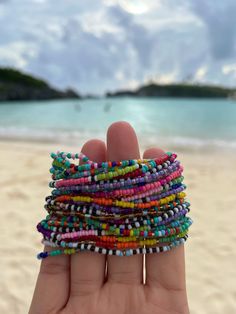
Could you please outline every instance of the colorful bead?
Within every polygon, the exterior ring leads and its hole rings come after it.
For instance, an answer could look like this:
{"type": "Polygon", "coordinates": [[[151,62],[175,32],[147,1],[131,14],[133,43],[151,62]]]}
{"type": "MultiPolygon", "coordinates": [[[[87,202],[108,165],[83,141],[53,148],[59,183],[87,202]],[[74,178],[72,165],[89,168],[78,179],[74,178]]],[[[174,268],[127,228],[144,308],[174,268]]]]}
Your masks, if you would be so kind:
{"type": "Polygon", "coordinates": [[[48,213],[47,217],[37,225],[37,229],[43,236],[42,242],[48,246],[56,248],[48,252],[43,252],[36,255],[39,259],[62,254],[70,255],[83,250],[87,250],[103,254],[122,256],[165,252],[185,242],[188,236],[188,231],[193,221],[186,215],[190,210],[190,204],[186,200],[186,195],[184,191],[186,187],[183,183],[183,168],[177,158],[176,154],[168,152],[159,158],[153,159],[143,159],[116,161],[110,161],[98,163],[91,161],[82,153],[72,153],[59,152],[50,154],[53,160],[50,171],[53,181],[48,185],[53,189],[51,195],[46,198],[45,208],[48,213]],[[82,161],[81,165],[73,163],[69,159],[82,161]]]}

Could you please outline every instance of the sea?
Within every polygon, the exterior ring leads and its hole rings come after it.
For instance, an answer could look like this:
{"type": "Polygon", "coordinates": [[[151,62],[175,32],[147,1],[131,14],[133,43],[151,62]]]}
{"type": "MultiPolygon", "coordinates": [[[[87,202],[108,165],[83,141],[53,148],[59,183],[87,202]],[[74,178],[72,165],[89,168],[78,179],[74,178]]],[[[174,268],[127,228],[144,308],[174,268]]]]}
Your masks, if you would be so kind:
{"type": "Polygon", "coordinates": [[[111,123],[122,120],[130,123],[135,129],[142,147],[159,146],[165,148],[180,147],[184,149],[210,149],[215,148],[236,150],[236,100],[226,99],[184,99],[162,98],[139,98],[124,97],[120,98],[110,98],[67,100],[39,101],[0,102],[0,139],[63,143],[82,146],[85,141],[91,138],[105,139],[107,129],[111,123]]]}

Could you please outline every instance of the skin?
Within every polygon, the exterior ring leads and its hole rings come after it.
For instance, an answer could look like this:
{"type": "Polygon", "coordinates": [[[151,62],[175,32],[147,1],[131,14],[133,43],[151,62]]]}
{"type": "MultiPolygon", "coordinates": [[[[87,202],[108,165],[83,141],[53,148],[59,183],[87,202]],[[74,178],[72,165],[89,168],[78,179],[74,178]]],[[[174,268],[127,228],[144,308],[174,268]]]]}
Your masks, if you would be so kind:
{"type": "MultiPolygon", "coordinates": [[[[70,256],[65,255],[48,258],[42,261],[29,313],[34,314],[123,314],[189,314],[187,298],[185,279],[184,246],[182,245],[168,252],[157,254],[145,255],[146,283],[143,279],[144,258],[141,254],[128,257],[106,256],[90,252],[83,252],[70,256]]],[[[82,152],[87,155],[90,159],[98,162],[108,160],[135,159],[140,157],[138,142],[135,132],[127,122],[116,122],[109,127],[107,133],[107,143],[96,139],[89,140],[83,145],[82,152]]],[[[143,158],[154,158],[162,155],[164,151],[158,147],[149,149],[144,152],[143,158]]]]}

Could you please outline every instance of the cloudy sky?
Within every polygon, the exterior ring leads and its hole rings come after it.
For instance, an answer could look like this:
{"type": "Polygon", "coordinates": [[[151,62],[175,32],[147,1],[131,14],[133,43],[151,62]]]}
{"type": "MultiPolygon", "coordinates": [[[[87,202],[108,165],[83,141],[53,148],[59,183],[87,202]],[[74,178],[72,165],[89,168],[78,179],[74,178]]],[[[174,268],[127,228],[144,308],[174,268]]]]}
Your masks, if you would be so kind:
{"type": "Polygon", "coordinates": [[[101,94],[105,92],[123,88],[134,88],[151,80],[166,83],[187,80],[236,86],[236,0],[177,0],[68,0],[0,0],[0,66],[13,66],[46,79],[54,86],[62,88],[71,87],[75,88],[82,93],[96,93],[101,94]]]}

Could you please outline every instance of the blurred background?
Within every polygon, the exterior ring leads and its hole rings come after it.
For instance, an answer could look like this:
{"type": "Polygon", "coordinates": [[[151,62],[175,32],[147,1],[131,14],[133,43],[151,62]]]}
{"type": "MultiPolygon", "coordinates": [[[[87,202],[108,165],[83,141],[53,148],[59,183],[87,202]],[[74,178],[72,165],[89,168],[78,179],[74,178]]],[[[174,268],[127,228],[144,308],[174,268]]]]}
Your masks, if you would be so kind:
{"type": "Polygon", "coordinates": [[[188,197],[192,205],[192,217],[194,222],[186,248],[186,268],[190,313],[236,313],[235,259],[236,255],[235,213],[236,111],[236,2],[232,0],[221,2],[210,0],[175,1],[171,0],[90,0],[84,1],[20,0],[0,0],[0,158],[2,165],[0,172],[1,203],[0,216],[1,237],[0,246],[1,251],[0,266],[2,273],[0,277],[0,313],[27,313],[36,280],[39,264],[35,256],[41,248],[40,239],[34,226],[45,215],[43,208],[45,196],[50,192],[48,187],[50,162],[49,153],[56,150],[80,151],[84,142],[93,137],[105,140],[107,127],[113,122],[120,120],[128,121],[136,130],[142,153],[147,147],[160,146],[167,151],[174,150],[185,165],[185,175],[188,186],[188,197]]]}

